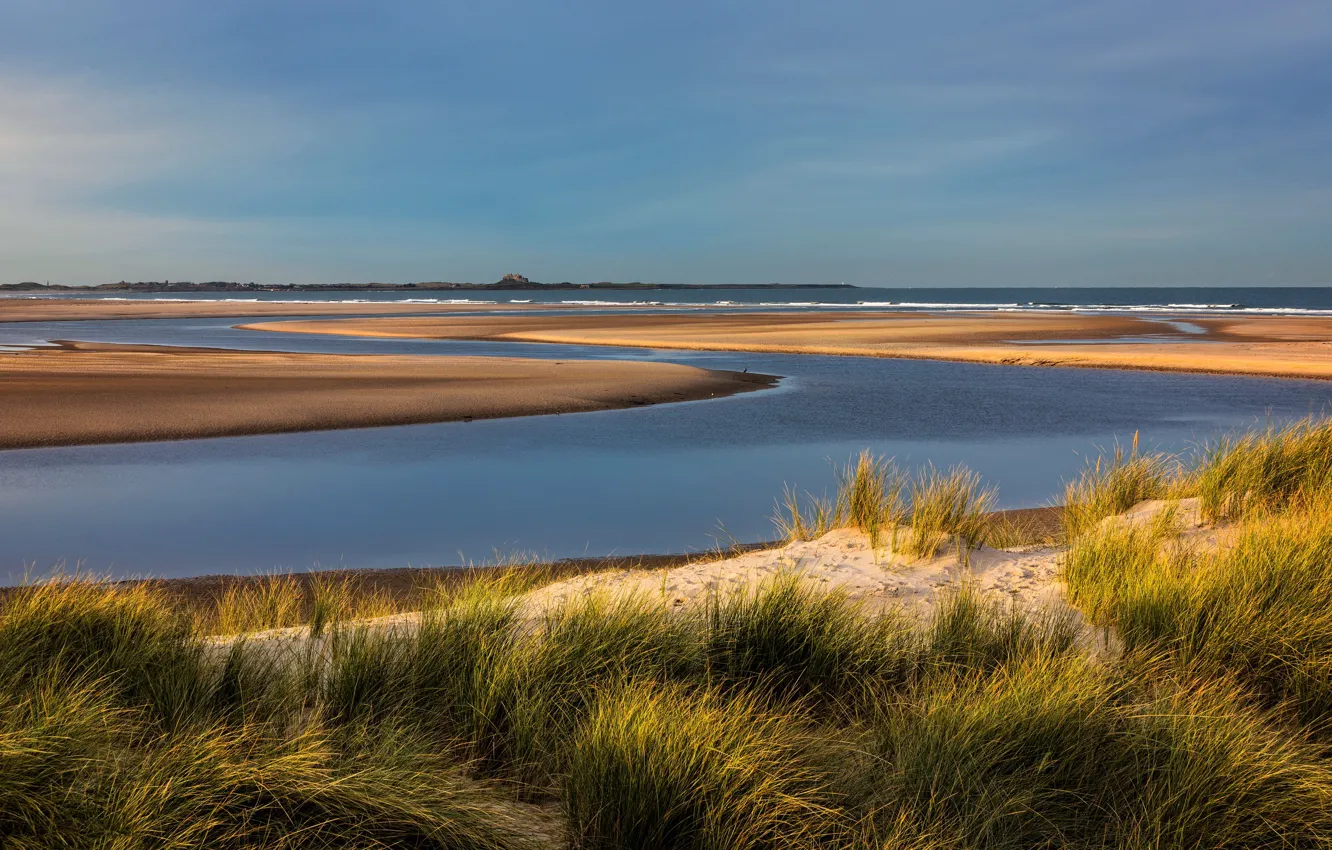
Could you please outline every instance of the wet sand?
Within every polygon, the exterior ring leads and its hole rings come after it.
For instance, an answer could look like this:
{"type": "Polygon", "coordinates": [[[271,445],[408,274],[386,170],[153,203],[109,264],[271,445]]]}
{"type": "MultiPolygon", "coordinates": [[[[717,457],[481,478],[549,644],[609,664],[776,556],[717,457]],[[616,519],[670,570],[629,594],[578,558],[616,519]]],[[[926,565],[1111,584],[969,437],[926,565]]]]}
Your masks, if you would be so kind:
{"type": "Polygon", "coordinates": [[[52,348],[0,355],[0,449],[119,442],[133,442],[379,426],[605,410],[724,396],[769,387],[777,380],[769,376],[709,370],[664,363],[429,356],[298,354],[79,343],[71,342],[52,348]]]}
{"type": "Polygon", "coordinates": [[[1120,315],[985,312],[954,314],[834,312],[817,314],[765,313],[422,317],[266,322],[242,326],[254,330],[375,337],[500,340],[577,344],[948,360],[1012,365],[1116,368],[1332,379],[1332,319],[1301,317],[1141,317],[1120,315]]]}

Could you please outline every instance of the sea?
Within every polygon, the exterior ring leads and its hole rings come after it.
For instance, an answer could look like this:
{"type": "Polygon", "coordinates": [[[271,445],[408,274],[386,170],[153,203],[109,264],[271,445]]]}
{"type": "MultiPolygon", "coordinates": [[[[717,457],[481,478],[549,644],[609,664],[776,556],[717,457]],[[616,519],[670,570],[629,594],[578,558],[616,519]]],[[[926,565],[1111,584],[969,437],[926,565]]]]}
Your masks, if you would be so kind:
{"type": "MultiPolygon", "coordinates": [[[[845,288],[829,286],[791,289],[712,289],[632,290],[588,289],[584,290],[419,292],[414,290],[359,292],[266,291],[238,293],[156,293],[90,294],[61,293],[61,297],[121,300],[198,300],[377,303],[480,304],[484,305],[529,304],[574,305],[612,308],[619,306],[693,307],[704,306],[799,310],[850,309],[1049,311],[1118,311],[1160,313],[1185,311],[1197,314],[1332,314],[1332,286],[1210,287],[971,287],[959,288],[855,287],[845,288]]],[[[47,297],[25,293],[8,297],[47,297]]]]}

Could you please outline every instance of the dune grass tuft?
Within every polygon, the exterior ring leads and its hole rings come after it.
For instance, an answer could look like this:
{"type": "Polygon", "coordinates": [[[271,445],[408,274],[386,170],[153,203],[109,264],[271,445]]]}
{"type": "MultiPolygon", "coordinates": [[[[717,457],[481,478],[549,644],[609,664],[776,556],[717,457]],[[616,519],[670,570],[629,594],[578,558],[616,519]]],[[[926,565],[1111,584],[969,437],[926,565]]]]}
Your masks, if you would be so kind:
{"type": "Polygon", "coordinates": [[[942,472],[930,464],[913,475],[902,471],[892,459],[879,457],[867,450],[835,469],[835,496],[800,495],[794,488],[786,486],[773,520],[781,538],[789,542],[815,539],[838,527],[851,527],[865,533],[874,549],[889,543],[895,550],[901,546],[911,557],[931,557],[950,536],[958,545],[959,555],[1001,532],[987,516],[997,501],[996,489],[983,485],[979,475],[959,465],[942,472]],[[904,543],[899,532],[909,522],[904,543]]]}
{"type": "Polygon", "coordinates": [[[439,850],[503,850],[527,846],[512,815],[498,795],[464,779],[453,765],[403,745],[403,739],[390,739],[350,756],[340,752],[330,737],[316,729],[275,741],[249,729],[220,728],[166,741],[144,753],[135,776],[111,780],[109,821],[147,846],[173,848],[285,848],[406,847],[439,850]]]}
{"type": "Polygon", "coordinates": [[[1204,518],[1213,522],[1241,518],[1247,515],[1278,509],[1293,500],[1323,498],[1332,488],[1332,419],[1311,418],[1283,427],[1273,426],[1261,431],[1223,439],[1205,448],[1190,483],[1199,498],[1204,518]]]}
{"type": "Polygon", "coordinates": [[[1097,621],[1113,626],[1129,650],[1168,654],[1189,666],[1235,677],[1253,689],[1267,705],[1292,707],[1305,723],[1323,725],[1332,720],[1332,558],[1332,504],[1270,518],[1255,518],[1236,529],[1233,544],[1218,551],[1200,551],[1171,543],[1164,528],[1109,528],[1083,538],[1068,556],[1065,573],[1072,598],[1097,621]]]}
{"type": "Polygon", "coordinates": [[[891,532],[902,522],[904,515],[903,494],[905,479],[892,460],[876,456],[867,449],[844,464],[834,466],[835,496],[806,494],[801,498],[798,491],[787,485],[773,520],[781,538],[790,542],[815,539],[834,529],[846,526],[858,529],[870,537],[871,545],[877,548],[885,531],[891,532]]]}
{"type": "Polygon", "coordinates": [[[903,521],[905,514],[902,495],[905,483],[903,476],[891,459],[877,457],[866,449],[856,458],[839,469],[837,475],[839,500],[845,504],[847,523],[868,535],[871,545],[876,548],[881,544],[884,531],[894,531],[903,521]]]}
{"type": "Polygon", "coordinates": [[[997,500],[997,490],[982,484],[979,474],[959,465],[943,471],[929,464],[911,482],[910,532],[903,548],[912,557],[931,557],[951,536],[955,541],[960,555],[984,541],[987,529],[987,515],[994,507],[997,500]]]}
{"type": "Polygon", "coordinates": [[[944,590],[940,595],[934,612],[923,631],[924,642],[919,669],[925,674],[939,671],[988,672],[1025,659],[1060,657],[1076,649],[1080,635],[1080,627],[1071,613],[1055,611],[1034,614],[985,596],[971,584],[964,583],[944,590]]]}
{"type": "Polygon", "coordinates": [[[802,498],[796,489],[787,484],[772,520],[780,539],[788,543],[817,539],[835,529],[845,525],[845,507],[840,497],[818,496],[806,492],[802,498]]]}
{"type": "Polygon", "coordinates": [[[1064,491],[1064,520],[1066,537],[1071,540],[1088,531],[1107,517],[1121,513],[1142,501],[1167,496],[1172,478],[1179,473],[1178,460],[1159,453],[1145,453],[1140,450],[1139,436],[1136,431],[1130,448],[1126,453],[1122,445],[1117,445],[1109,456],[1098,455],[1094,462],[1088,464],[1079,477],[1068,483],[1064,491]]]}
{"type": "Polygon", "coordinates": [[[0,707],[0,834],[16,846],[40,846],[42,840],[82,830],[102,805],[85,782],[100,753],[105,752],[116,728],[122,726],[125,716],[97,694],[95,687],[53,679],[33,682],[21,692],[9,694],[0,707]]]}
{"type": "Polygon", "coordinates": [[[695,676],[701,664],[700,645],[691,622],[671,616],[661,605],[644,599],[595,596],[547,613],[534,634],[518,643],[491,673],[477,708],[484,720],[478,755],[498,776],[516,778],[532,787],[550,791],[566,763],[568,741],[600,690],[625,681],[685,679],[695,676]]]}
{"type": "Polygon", "coordinates": [[[597,704],[575,741],[564,796],[573,847],[583,850],[617,850],[621,848],[716,850],[745,850],[771,847],[816,848],[837,833],[838,814],[826,804],[826,790],[799,750],[806,733],[792,716],[773,712],[751,696],[686,691],[679,687],[641,684],[606,694],[597,704]]]}
{"type": "Polygon", "coordinates": [[[0,686],[12,693],[22,693],[31,683],[55,680],[98,683],[98,688],[123,704],[150,709],[158,719],[169,724],[185,722],[207,706],[216,691],[217,680],[190,630],[190,623],[144,585],[116,586],[81,577],[57,577],[9,595],[0,611],[0,686]]]}
{"type": "Polygon", "coordinates": [[[928,681],[904,699],[887,702],[875,722],[870,749],[874,757],[864,767],[861,809],[870,811],[871,833],[892,835],[898,846],[927,846],[932,839],[947,847],[1022,848],[1271,848],[1321,846],[1332,837],[1332,774],[1318,747],[1277,727],[1247,705],[1241,690],[1210,680],[1150,680],[1067,656],[1028,659],[1001,667],[988,676],[945,677],[928,681]]]}
{"type": "Polygon", "coordinates": [[[255,583],[239,584],[228,586],[219,598],[211,618],[202,619],[199,624],[202,630],[216,634],[233,634],[299,625],[303,619],[303,591],[291,575],[275,574],[255,583]]]}
{"type": "Polygon", "coordinates": [[[320,724],[320,696],[300,690],[301,679],[270,654],[242,640],[220,650],[193,636],[190,619],[145,585],[119,586],[80,580],[49,582],[7,595],[0,609],[0,828],[6,848],[255,848],[413,847],[418,848],[514,848],[523,846],[503,797],[464,778],[462,763],[443,750],[432,751],[410,735],[376,735],[352,751],[339,744],[349,736],[320,724]]]}
{"type": "Polygon", "coordinates": [[[906,698],[884,703],[873,725],[872,760],[867,767],[868,807],[897,830],[923,838],[931,835],[948,838],[948,846],[1011,848],[1046,846],[1074,831],[1094,834],[1104,828],[1105,803],[1096,785],[1113,731],[1115,689],[1070,659],[1039,659],[1000,668],[992,675],[937,678],[926,682],[906,698]]]}
{"type": "Polygon", "coordinates": [[[1058,508],[1043,509],[1058,512],[1059,529],[1054,527],[1052,522],[1022,511],[1000,511],[991,513],[985,520],[982,543],[997,549],[1008,549],[1031,546],[1055,546],[1064,542],[1064,533],[1062,529],[1062,510],[1058,508]]]}
{"type": "Polygon", "coordinates": [[[786,574],[750,590],[714,597],[708,606],[703,637],[711,683],[757,690],[779,701],[802,699],[829,705],[845,706],[856,703],[866,682],[903,679],[913,660],[912,624],[903,617],[890,614],[870,616],[863,607],[841,593],[819,590],[796,574],[786,574]]]}

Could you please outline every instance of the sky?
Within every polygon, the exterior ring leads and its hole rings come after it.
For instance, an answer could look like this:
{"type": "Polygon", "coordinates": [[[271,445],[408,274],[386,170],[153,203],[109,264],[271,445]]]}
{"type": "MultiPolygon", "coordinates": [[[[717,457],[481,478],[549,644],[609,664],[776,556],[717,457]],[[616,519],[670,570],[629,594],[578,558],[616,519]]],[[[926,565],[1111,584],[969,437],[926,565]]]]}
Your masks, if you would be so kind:
{"type": "Polygon", "coordinates": [[[5,0],[0,6],[0,282],[95,284],[119,280],[232,280],[274,283],[493,281],[509,271],[544,281],[634,280],[693,283],[850,283],[869,286],[1332,285],[1332,4],[1325,0],[936,0],[912,3],[695,0],[653,3],[505,0],[466,3],[320,0],[5,0]]]}

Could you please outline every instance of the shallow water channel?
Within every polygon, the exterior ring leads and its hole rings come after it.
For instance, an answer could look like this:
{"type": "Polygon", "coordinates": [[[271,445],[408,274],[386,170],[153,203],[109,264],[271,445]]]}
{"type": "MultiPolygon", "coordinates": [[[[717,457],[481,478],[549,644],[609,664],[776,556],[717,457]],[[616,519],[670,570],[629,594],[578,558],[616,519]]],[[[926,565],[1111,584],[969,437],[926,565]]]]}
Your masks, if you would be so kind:
{"type": "Polygon", "coordinates": [[[832,482],[831,463],[867,447],[911,465],[966,463],[997,484],[1005,507],[1048,504],[1090,453],[1141,432],[1145,446],[1180,452],[1229,430],[1321,412],[1332,399],[1332,382],[1081,369],[1012,367],[926,361],[413,340],[363,340],[234,330],[241,319],[0,324],[0,346],[66,339],[299,351],[507,355],[661,360],[782,375],[779,388],[725,399],[598,413],[162,443],[0,451],[0,581],[11,582],[59,563],[117,575],[186,575],[338,566],[389,567],[481,562],[500,552],[528,551],[552,557],[692,550],[735,539],[749,541],[770,538],[773,501],[787,482],[819,493],[832,482]]]}

